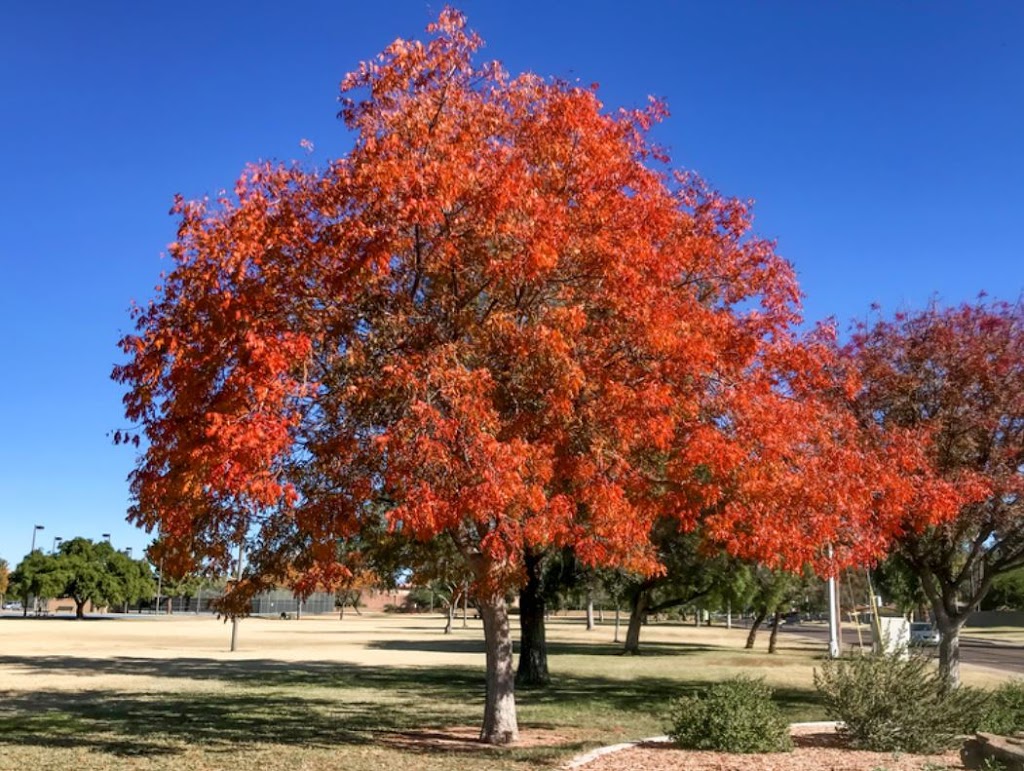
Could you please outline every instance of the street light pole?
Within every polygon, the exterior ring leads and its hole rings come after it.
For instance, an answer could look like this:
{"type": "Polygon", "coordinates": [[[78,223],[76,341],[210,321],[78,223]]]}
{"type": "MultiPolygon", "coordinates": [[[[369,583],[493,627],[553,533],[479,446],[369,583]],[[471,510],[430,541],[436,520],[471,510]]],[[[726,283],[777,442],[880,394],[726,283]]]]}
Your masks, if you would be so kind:
{"type": "Polygon", "coordinates": [[[109,533],[104,533],[102,534],[101,534],[103,539],[110,545],[111,541],[111,534],[109,533]]]}
{"type": "Polygon", "coordinates": [[[37,532],[45,529],[43,525],[34,525],[32,536],[30,554],[35,551],[35,544],[37,532]]]}
{"type": "MultiPolygon", "coordinates": [[[[37,532],[45,529],[44,526],[36,524],[33,529],[30,552],[30,556],[35,552],[35,544],[37,532]]],[[[28,598],[27,595],[24,599],[23,613],[23,617],[27,617],[27,610],[28,598]]],[[[38,598],[33,595],[33,608],[35,609],[38,598]]]]}
{"type": "MultiPolygon", "coordinates": [[[[123,609],[123,613],[127,616],[129,611],[129,599],[126,597],[124,601],[123,609]]],[[[126,547],[123,551],[126,557],[130,560],[132,556],[132,547],[126,547]]]]}
{"type": "Polygon", "coordinates": [[[63,539],[62,537],[54,537],[52,546],[51,553],[55,553],[58,546],[62,543],[63,539]]]}

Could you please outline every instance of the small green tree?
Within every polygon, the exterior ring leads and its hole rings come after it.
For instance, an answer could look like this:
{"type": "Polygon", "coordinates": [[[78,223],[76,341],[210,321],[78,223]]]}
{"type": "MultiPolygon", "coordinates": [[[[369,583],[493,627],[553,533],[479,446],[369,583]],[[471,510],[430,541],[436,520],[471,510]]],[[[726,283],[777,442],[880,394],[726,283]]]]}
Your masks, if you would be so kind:
{"type": "Polygon", "coordinates": [[[0,558],[0,608],[4,603],[4,598],[9,586],[10,578],[10,571],[9,566],[6,560],[0,558]]]}
{"type": "Polygon", "coordinates": [[[745,567],[752,579],[751,603],[755,610],[755,615],[744,647],[751,650],[755,644],[757,634],[761,626],[768,617],[772,617],[770,638],[768,652],[775,654],[778,630],[783,612],[797,597],[802,595],[806,577],[782,571],[775,571],[759,566],[749,566],[745,567]]]}
{"type": "MultiPolygon", "coordinates": [[[[185,611],[189,610],[192,598],[196,596],[203,584],[203,580],[201,576],[194,574],[190,574],[178,578],[167,575],[163,577],[162,595],[167,598],[181,598],[185,600],[185,611]]],[[[153,596],[151,592],[146,596],[153,596]]]]}
{"type": "Polygon", "coordinates": [[[141,568],[127,556],[117,551],[106,541],[96,543],[86,538],[75,538],[61,543],[58,552],[53,558],[63,582],[60,594],[71,597],[76,605],[76,618],[84,618],[85,605],[91,601],[94,605],[109,605],[136,598],[143,587],[141,568]]]}
{"type": "Polygon", "coordinates": [[[629,624],[623,650],[627,654],[637,654],[640,650],[639,640],[641,628],[648,616],[690,604],[708,597],[721,585],[730,581],[735,573],[736,561],[708,542],[699,531],[685,532],[680,530],[677,524],[668,519],[662,519],[655,524],[651,534],[652,541],[657,547],[659,560],[665,568],[664,572],[645,577],[634,576],[627,591],[630,608],[629,624]]]}
{"type": "Polygon", "coordinates": [[[107,569],[112,573],[116,580],[109,584],[110,595],[105,598],[110,604],[120,603],[124,604],[137,602],[138,600],[153,598],[155,590],[155,581],[148,561],[144,559],[134,560],[118,552],[116,556],[112,555],[107,565],[107,569]]]}
{"type": "Polygon", "coordinates": [[[47,555],[37,549],[25,557],[11,576],[11,588],[23,600],[23,615],[27,615],[31,598],[44,601],[61,595],[66,579],[62,566],[55,555],[47,555]]]}
{"type": "Polygon", "coordinates": [[[918,609],[928,605],[928,598],[914,569],[899,552],[895,551],[886,558],[872,573],[872,579],[875,587],[885,600],[893,604],[903,615],[908,616],[918,609]]]}
{"type": "Polygon", "coordinates": [[[993,580],[991,589],[988,595],[981,601],[981,610],[1024,610],[1024,568],[1020,568],[998,576],[993,580]]]}

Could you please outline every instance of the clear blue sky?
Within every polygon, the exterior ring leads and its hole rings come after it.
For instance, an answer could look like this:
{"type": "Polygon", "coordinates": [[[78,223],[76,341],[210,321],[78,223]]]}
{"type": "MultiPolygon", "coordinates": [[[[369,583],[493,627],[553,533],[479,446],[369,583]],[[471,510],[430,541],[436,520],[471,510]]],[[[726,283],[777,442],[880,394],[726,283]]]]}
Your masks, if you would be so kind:
{"type": "MultiPolygon", "coordinates": [[[[314,163],[344,152],[350,142],[335,117],[337,85],[345,73],[398,36],[417,37],[443,4],[418,0],[304,2],[125,2],[0,3],[0,540],[0,555],[15,564],[28,550],[33,523],[46,526],[37,543],[49,548],[54,537],[113,535],[115,546],[141,548],[150,539],[124,522],[132,450],[112,447],[106,434],[122,424],[119,388],[108,379],[131,299],[149,299],[175,226],[167,212],[175,191],[194,198],[229,187],[247,160],[302,158],[301,138],[315,142],[314,163]]],[[[757,225],[799,269],[809,319],[834,315],[844,324],[879,301],[886,309],[920,306],[934,293],[949,304],[973,298],[980,289],[1013,300],[1024,290],[1024,2],[908,2],[899,0],[692,2],[467,0],[460,5],[488,45],[483,53],[512,69],[599,83],[607,106],[641,106],[649,93],[667,99],[673,116],[656,133],[678,165],[697,169],[723,192],[756,200],[757,225]]]]}

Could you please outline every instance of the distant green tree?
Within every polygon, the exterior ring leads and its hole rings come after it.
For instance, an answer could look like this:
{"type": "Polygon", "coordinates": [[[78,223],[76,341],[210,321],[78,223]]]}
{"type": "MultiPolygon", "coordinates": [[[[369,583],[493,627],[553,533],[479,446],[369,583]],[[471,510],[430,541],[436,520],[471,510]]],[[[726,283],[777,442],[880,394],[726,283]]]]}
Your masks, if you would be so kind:
{"type": "Polygon", "coordinates": [[[993,580],[991,589],[980,605],[982,610],[1024,610],[1024,568],[1020,568],[998,576],[993,580]]]}
{"type": "Polygon", "coordinates": [[[783,613],[797,598],[802,596],[805,579],[802,575],[781,571],[776,571],[760,566],[748,567],[753,577],[754,583],[752,603],[755,613],[745,645],[746,649],[753,649],[758,631],[770,614],[772,619],[768,653],[776,653],[777,635],[783,613]]]}
{"type": "Polygon", "coordinates": [[[106,599],[111,604],[124,603],[122,604],[134,603],[144,599],[153,598],[155,590],[155,579],[147,559],[134,560],[118,552],[108,563],[108,568],[117,580],[110,585],[111,593],[106,599]]]}
{"type": "MultiPolygon", "coordinates": [[[[194,573],[180,577],[174,577],[166,574],[163,579],[162,594],[164,598],[182,598],[185,602],[185,612],[190,610],[191,601],[205,585],[203,577],[194,573]]],[[[153,596],[151,591],[147,596],[153,596]]]]}
{"type": "Polygon", "coordinates": [[[10,581],[10,571],[9,566],[6,560],[0,558],[0,608],[4,603],[4,597],[8,589],[10,581]]]}
{"type": "Polygon", "coordinates": [[[929,601],[917,573],[899,551],[894,551],[871,573],[875,589],[885,601],[895,606],[903,615],[908,616],[916,610],[928,606],[929,601]]]}
{"type": "Polygon", "coordinates": [[[630,617],[623,652],[627,654],[639,654],[639,640],[641,628],[648,616],[702,601],[734,577],[737,561],[707,542],[699,531],[684,532],[679,529],[678,524],[667,519],[663,519],[655,524],[650,537],[657,547],[659,561],[665,568],[665,572],[645,577],[635,577],[627,591],[630,607],[630,617]]]}
{"type": "Polygon", "coordinates": [[[62,566],[55,555],[47,555],[37,549],[25,557],[11,576],[11,590],[23,599],[23,615],[28,615],[30,599],[43,600],[61,596],[66,579],[62,566]]]}
{"type": "Polygon", "coordinates": [[[117,551],[106,541],[96,543],[86,538],[75,538],[61,543],[58,553],[54,557],[59,574],[63,579],[63,586],[60,593],[73,599],[76,605],[76,618],[84,618],[85,605],[90,602],[95,606],[118,604],[128,600],[137,599],[144,590],[148,590],[143,566],[117,551]]]}

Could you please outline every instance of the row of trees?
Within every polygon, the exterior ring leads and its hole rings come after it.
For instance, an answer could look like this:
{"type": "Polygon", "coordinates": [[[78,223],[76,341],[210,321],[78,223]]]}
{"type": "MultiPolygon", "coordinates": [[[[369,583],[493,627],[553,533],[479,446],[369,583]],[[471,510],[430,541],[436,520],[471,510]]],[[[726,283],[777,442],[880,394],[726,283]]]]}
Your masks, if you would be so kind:
{"type": "Polygon", "coordinates": [[[672,565],[689,551],[781,570],[827,573],[879,560],[895,547],[913,568],[944,632],[943,671],[956,676],[958,626],[999,574],[1024,561],[1020,509],[1024,381],[1021,308],[993,303],[929,311],[860,327],[844,348],[827,326],[801,335],[795,273],[769,243],[752,236],[747,205],[717,194],[692,173],[673,170],[647,131],[667,113],[661,103],[608,115],[594,90],[474,62],[481,42],[449,8],[430,29],[427,43],[399,40],[343,80],[341,117],[353,134],[352,150],[320,170],[265,164],[246,170],[229,198],[175,204],[179,236],[169,249],[174,264],[151,304],[134,309],[136,330],[120,342],[127,361],[115,369],[132,427],[114,437],[142,448],[132,479],[131,521],[162,533],[167,572],[228,571],[243,546],[249,567],[225,599],[227,612],[244,613],[254,592],[281,582],[305,591],[346,582],[371,546],[403,541],[418,564],[450,564],[455,587],[467,576],[483,620],[487,654],[483,740],[499,744],[517,738],[512,647],[506,596],[519,590],[525,659],[543,642],[542,569],[551,555],[568,553],[586,569],[619,571],[631,583],[634,617],[714,588],[713,571],[681,576],[672,565]],[[956,599],[965,575],[978,575],[976,590],[962,607],[956,599]],[[668,578],[687,587],[670,597],[668,578]]]}
{"type": "Polygon", "coordinates": [[[76,617],[83,619],[87,603],[96,606],[118,606],[144,599],[152,599],[156,591],[156,582],[148,562],[142,559],[135,560],[116,550],[106,541],[94,542],[84,538],[74,538],[61,543],[56,552],[49,554],[36,550],[27,555],[11,575],[10,591],[23,599],[24,613],[28,613],[30,600],[69,597],[76,603],[76,617]]]}
{"type": "Polygon", "coordinates": [[[83,618],[86,606],[117,608],[130,605],[152,605],[155,601],[182,598],[187,611],[190,601],[204,591],[213,599],[223,593],[225,581],[222,577],[206,577],[196,574],[181,576],[160,575],[159,560],[154,561],[149,555],[143,559],[132,559],[124,552],[115,550],[108,541],[94,542],[85,538],[75,538],[62,542],[56,551],[48,554],[38,549],[27,555],[11,573],[5,561],[0,560],[0,598],[6,592],[23,600],[23,612],[27,615],[30,603],[59,598],[70,598],[75,602],[77,618],[83,618]]]}

